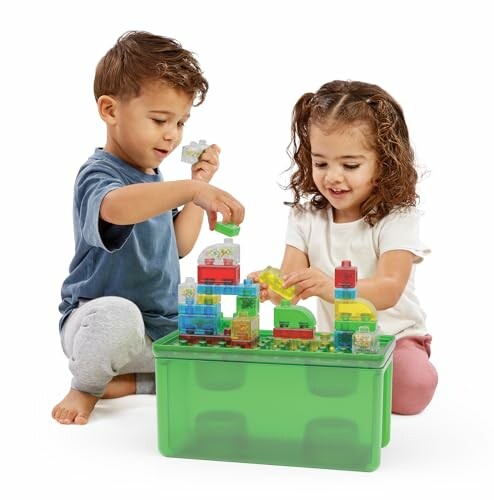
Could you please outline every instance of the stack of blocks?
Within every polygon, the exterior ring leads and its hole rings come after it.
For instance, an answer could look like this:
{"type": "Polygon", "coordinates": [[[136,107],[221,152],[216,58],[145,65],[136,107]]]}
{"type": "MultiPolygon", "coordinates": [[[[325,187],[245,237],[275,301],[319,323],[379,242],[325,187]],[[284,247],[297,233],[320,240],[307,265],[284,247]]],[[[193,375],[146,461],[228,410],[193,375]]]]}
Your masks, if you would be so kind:
{"type": "Polygon", "coordinates": [[[238,244],[233,243],[233,239],[225,238],[224,243],[212,245],[205,248],[199,256],[197,271],[197,284],[191,276],[183,283],[179,285],[179,322],[178,327],[180,340],[185,344],[191,343],[214,344],[245,347],[252,347],[257,345],[259,334],[259,285],[253,283],[249,278],[240,283],[240,249],[238,244]],[[224,318],[221,309],[221,295],[231,295],[236,296],[236,310],[231,320],[224,318]]]}
{"type": "Polygon", "coordinates": [[[376,310],[372,303],[362,298],[357,298],[357,268],[351,265],[351,261],[343,260],[340,267],[335,267],[335,277],[334,288],[335,304],[334,345],[336,352],[357,352],[375,353],[379,351],[378,338],[376,333],[377,321],[377,315],[376,310]]]}

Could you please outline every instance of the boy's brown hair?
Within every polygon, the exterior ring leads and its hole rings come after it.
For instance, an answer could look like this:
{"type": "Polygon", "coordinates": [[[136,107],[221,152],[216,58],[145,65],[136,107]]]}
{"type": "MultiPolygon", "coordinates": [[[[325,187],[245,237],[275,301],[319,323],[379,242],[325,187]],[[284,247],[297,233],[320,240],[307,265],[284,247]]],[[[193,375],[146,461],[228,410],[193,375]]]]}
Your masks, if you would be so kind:
{"type": "Polygon", "coordinates": [[[94,93],[96,100],[102,95],[108,95],[125,99],[138,96],[143,85],[150,82],[163,82],[173,87],[184,91],[192,96],[196,101],[195,105],[200,105],[204,100],[208,90],[208,82],[203,76],[202,71],[198,62],[192,53],[182,47],[176,40],[141,31],[130,31],[123,34],[97,65],[94,82],[94,93]]]}

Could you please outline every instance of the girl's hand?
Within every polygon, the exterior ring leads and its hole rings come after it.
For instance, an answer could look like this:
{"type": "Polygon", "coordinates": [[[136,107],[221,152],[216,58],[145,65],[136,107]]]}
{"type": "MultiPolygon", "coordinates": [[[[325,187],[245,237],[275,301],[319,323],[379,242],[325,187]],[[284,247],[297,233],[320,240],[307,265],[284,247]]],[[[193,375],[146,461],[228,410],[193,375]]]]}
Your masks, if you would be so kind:
{"type": "Polygon", "coordinates": [[[205,182],[209,182],[218,169],[219,167],[219,155],[221,151],[218,145],[214,144],[203,151],[197,162],[191,166],[192,175],[192,179],[205,182]]]}
{"type": "Polygon", "coordinates": [[[273,304],[277,305],[281,302],[281,297],[271,290],[266,283],[259,283],[259,276],[262,271],[256,271],[248,274],[247,278],[252,279],[253,283],[258,283],[260,286],[260,302],[262,303],[266,301],[266,300],[270,300],[273,304]]]}
{"type": "Polygon", "coordinates": [[[300,299],[306,299],[313,296],[316,296],[328,302],[333,302],[334,298],[334,282],[333,277],[328,276],[318,269],[310,267],[302,270],[289,273],[284,276],[284,281],[283,286],[288,287],[294,285],[296,286],[296,295],[292,302],[295,303],[300,299]]]}

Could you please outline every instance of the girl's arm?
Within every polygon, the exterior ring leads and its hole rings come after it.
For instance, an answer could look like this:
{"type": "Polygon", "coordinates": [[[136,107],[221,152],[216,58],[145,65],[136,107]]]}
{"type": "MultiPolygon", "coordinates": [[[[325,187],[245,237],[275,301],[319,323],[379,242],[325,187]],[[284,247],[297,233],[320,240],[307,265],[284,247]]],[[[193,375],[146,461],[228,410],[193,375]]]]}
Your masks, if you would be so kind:
{"type": "MultiPolygon", "coordinates": [[[[377,310],[383,310],[393,307],[399,300],[405,288],[409,278],[414,260],[414,256],[411,252],[404,250],[387,251],[379,258],[375,274],[370,278],[358,280],[357,287],[357,295],[368,300],[373,303],[377,310]]],[[[334,303],[334,279],[316,268],[298,269],[294,265],[291,272],[287,270],[284,286],[296,285],[297,299],[305,299],[316,296],[328,302],[334,303]]]]}
{"type": "Polygon", "coordinates": [[[308,257],[305,253],[298,249],[290,245],[286,245],[285,252],[282,263],[281,269],[282,276],[295,271],[300,271],[309,267],[309,262],[308,257]]]}
{"type": "Polygon", "coordinates": [[[358,280],[357,287],[357,295],[370,301],[375,306],[377,310],[383,310],[393,307],[399,300],[405,288],[410,276],[415,256],[411,252],[404,250],[395,250],[386,252],[379,258],[375,275],[369,278],[358,280]]]}

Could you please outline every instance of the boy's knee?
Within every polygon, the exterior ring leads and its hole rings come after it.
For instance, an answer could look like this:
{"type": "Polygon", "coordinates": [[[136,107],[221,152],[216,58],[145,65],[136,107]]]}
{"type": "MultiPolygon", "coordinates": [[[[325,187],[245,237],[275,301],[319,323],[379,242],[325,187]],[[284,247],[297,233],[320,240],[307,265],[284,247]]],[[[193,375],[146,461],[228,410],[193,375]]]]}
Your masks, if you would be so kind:
{"type": "Polygon", "coordinates": [[[108,340],[114,337],[120,342],[125,342],[132,339],[143,339],[145,334],[144,324],[141,311],[134,303],[124,298],[118,297],[103,297],[94,300],[89,303],[91,305],[88,314],[83,322],[82,326],[89,328],[98,336],[107,338],[108,340]]]}

